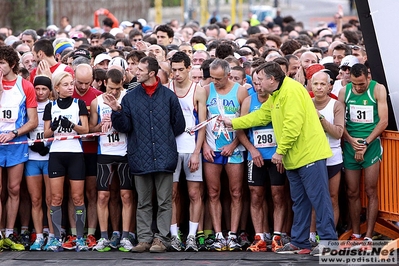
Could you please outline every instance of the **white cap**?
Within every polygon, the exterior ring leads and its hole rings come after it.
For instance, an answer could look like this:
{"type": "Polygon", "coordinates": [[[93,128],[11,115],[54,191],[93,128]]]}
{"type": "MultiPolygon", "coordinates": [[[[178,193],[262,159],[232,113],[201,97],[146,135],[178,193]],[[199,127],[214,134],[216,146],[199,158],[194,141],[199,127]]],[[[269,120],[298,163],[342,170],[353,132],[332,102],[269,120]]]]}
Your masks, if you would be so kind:
{"type": "Polygon", "coordinates": [[[322,65],[326,64],[327,63],[333,63],[333,57],[331,56],[325,56],[327,57],[323,57],[320,61],[319,63],[322,65]]]}
{"type": "Polygon", "coordinates": [[[346,66],[351,67],[355,64],[359,63],[359,62],[358,58],[352,55],[348,55],[343,58],[339,67],[342,68],[340,67],[346,66]]]}
{"type": "Polygon", "coordinates": [[[47,31],[48,30],[58,31],[60,29],[55,25],[50,25],[47,27],[47,31]]]}
{"type": "Polygon", "coordinates": [[[143,27],[147,25],[147,23],[145,19],[141,18],[137,20],[137,21],[141,23],[143,27]]]}
{"type": "Polygon", "coordinates": [[[115,65],[120,66],[124,69],[126,70],[128,68],[128,64],[127,64],[126,60],[120,57],[114,57],[114,59],[113,57],[109,63],[109,66],[115,65]]]}
{"type": "Polygon", "coordinates": [[[123,33],[123,30],[120,28],[113,28],[110,30],[110,34],[113,34],[111,35],[116,36],[116,34],[121,33],[123,33]]]}
{"type": "Polygon", "coordinates": [[[125,29],[127,27],[132,27],[133,25],[134,24],[129,21],[124,21],[122,22],[121,22],[119,27],[122,29],[125,29]]]}
{"type": "Polygon", "coordinates": [[[93,65],[95,66],[105,60],[107,60],[111,61],[113,59],[107,54],[101,54],[97,55],[94,61],[93,65]]]}

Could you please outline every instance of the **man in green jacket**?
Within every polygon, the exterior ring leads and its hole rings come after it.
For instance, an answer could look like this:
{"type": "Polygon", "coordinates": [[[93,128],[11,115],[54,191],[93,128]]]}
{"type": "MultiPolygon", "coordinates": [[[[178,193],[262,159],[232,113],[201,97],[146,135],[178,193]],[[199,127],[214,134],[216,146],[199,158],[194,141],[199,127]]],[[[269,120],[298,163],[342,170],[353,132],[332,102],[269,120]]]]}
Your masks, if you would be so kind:
{"type": "MultiPolygon", "coordinates": [[[[231,126],[235,129],[244,129],[256,126],[263,126],[272,121],[277,143],[277,151],[272,157],[272,162],[276,164],[278,169],[285,167],[290,184],[291,194],[293,202],[294,219],[291,233],[292,241],[275,252],[290,254],[310,254],[309,232],[312,207],[315,209],[317,217],[317,230],[321,240],[336,240],[337,236],[335,231],[334,224],[332,205],[329,195],[326,158],[333,156],[313,103],[306,89],[299,83],[285,76],[279,65],[275,62],[269,62],[256,69],[258,80],[270,95],[269,99],[262,105],[260,109],[242,117],[231,120],[225,117],[220,118],[227,126],[231,126]]],[[[319,254],[320,246],[313,251],[313,255],[319,254]]]]}

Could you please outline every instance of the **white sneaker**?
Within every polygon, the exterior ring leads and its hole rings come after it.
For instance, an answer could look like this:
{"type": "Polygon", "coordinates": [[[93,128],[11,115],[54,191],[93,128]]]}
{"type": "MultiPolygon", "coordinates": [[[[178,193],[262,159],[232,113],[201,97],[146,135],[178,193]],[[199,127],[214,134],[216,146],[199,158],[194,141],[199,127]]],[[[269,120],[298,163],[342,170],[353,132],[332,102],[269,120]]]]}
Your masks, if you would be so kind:
{"type": "Polygon", "coordinates": [[[120,242],[120,244],[119,251],[128,252],[132,250],[133,246],[129,239],[127,238],[123,238],[120,242]]]}
{"type": "Polygon", "coordinates": [[[100,238],[97,243],[98,244],[91,249],[101,252],[111,251],[110,250],[112,249],[109,246],[110,242],[109,240],[104,238],[100,238]]]}

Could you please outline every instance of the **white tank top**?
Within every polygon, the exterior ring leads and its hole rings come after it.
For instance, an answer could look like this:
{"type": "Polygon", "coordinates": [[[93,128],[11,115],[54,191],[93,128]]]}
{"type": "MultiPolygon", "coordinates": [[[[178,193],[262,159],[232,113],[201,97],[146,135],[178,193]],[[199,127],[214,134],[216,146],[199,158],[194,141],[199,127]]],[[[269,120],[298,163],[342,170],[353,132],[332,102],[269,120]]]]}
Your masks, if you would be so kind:
{"type": "MultiPolygon", "coordinates": [[[[49,101],[42,102],[38,102],[37,112],[38,114],[38,124],[37,128],[36,128],[30,132],[29,133],[29,140],[34,140],[43,139],[44,137],[44,124],[43,117],[45,106],[51,101],[47,100],[49,101]]],[[[29,160],[40,160],[38,161],[44,160],[48,160],[49,155],[41,156],[40,154],[29,149],[28,151],[29,155],[29,160]]]]}
{"type": "Polygon", "coordinates": [[[22,87],[22,79],[19,75],[15,84],[11,89],[7,90],[3,90],[0,105],[0,133],[6,133],[19,128],[26,123],[25,119],[26,111],[26,102],[25,104],[26,97],[22,87]]]}
{"type": "MultiPolygon", "coordinates": [[[[194,127],[197,123],[198,119],[198,115],[195,109],[194,104],[194,97],[196,89],[197,83],[192,82],[189,89],[185,95],[181,97],[177,96],[184,116],[186,125],[186,128],[190,128],[194,127]]],[[[196,134],[191,135],[185,132],[176,137],[177,149],[178,153],[193,153],[195,149],[196,143],[196,134]]],[[[176,94],[174,87],[174,83],[172,81],[169,85],[169,88],[176,94]]]]}
{"type": "MultiPolygon", "coordinates": [[[[98,146],[98,154],[107,155],[125,156],[127,153],[127,137],[125,133],[120,133],[116,131],[112,126],[108,133],[99,137],[98,146]]],[[[111,117],[112,109],[108,105],[104,104],[103,96],[101,95],[97,97],[97,102],[98,124],[106,117],[111,117]]],[[[118,100],[120,104],[122,99],[125,96],[126,90],[123,90],[118,100]]]]}
{"type": "MultiPolygon", "coordinates": [[[[329,144],[333,153],[333,157],[327,158],[327,166],[331,166],[336,165],[343,162],[342,155],[341,144],[341,140],[339,139],[334,138],[329,134],[326,131],[326,135],[329,142],[329,144]]],[[[325,120],[333,124],[334,122],[334,107],[336,100],[331,98],[330,100],[324,109],[320,110],[319,109],[319,113],[323,115],[325,120]]]]}
{"type": "MultiPolygon", "coordinates": [[[[69,120],[75,124],[79,124],[80,121],[78,99],[73,99],[71,106],[66,109],[60,109],[58,105],[56,100],[52,102],[51,115],[53,121],[55,117],[59,118],[59,115],[67,117],[69,120]]],[[[54,140],[51,145],[50,149],[50,153],[55,152],[74,152],[76,153],[83,152],[80,139],[73,139],[69,140],[54,140]]],[[[54,137],[71,136],[75,136],[79,134],[73,129],[68,129],[61,127],[61,121],[59,126],[54,132],[54,137]]]]}

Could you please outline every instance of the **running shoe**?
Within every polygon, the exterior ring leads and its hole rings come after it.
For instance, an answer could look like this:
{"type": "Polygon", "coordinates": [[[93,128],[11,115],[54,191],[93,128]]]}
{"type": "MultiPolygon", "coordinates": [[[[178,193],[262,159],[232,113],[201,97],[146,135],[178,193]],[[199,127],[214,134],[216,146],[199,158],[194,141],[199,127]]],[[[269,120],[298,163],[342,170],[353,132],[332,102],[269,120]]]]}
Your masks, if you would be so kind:
{"type": "Polygon", "coordinates": [[[318,244],[310,253],[311,256],[326,256],[330,255],[330,252],[328,252],[328,253],[324,251],[325,252],[323,255],[323,251],[325,247],[325,246],[321,244],[318,244]]]}
{"type": "Polygon", "coordinates": [[[30,241],[30,232],[27,230],[25,230],[22,234],[21,232],[20,238],[20,242],[25,248],[26,250],[29,247],[31,242],[30,241]]]}
{"type": "Polygon", "coordinates": [[[239,236],[238,239],[240,240],[238,241],[242,248],[244,250],[251,245],[251,242],[249,241],[248,234],[246,232],[242,232],[239,236]]]}
{"type": "Polygon", "coordinates": [[[30,235],[30,243],[34,243],[37,237],[37,236],[36,232],[32,232],[30,235]]]}
{"type": "Polygon", "coordinates": [[[132,250],[133,246],[129,239],[127,238],[123,238],[120,242],[119,251],[126,252],[128,252],[132,250]]]}
{"type": "MultiPolygon", "coordinates": [[[[55,237],[52,237],[48,236],[47,238],[46,236],[45,244],[42,248],[42,250],[47,251],[48,248],[51,244],[54,238],[55,237]]],[[[62,243],[62,240],[61,241],[62,243]]]]}
{"type": "Polygon", "coordinates": [[[198,249],[196,241],[195,236],[191,235],[190,234],[187,238],[186,243],[185,251],[193,251],[197,252],[198,250],[198,249]]]}
{"type": "Polygon", "coordinates": [[[284,245],[291,242],[291,237],[285,234],[281,236],[283,244],[284,245]]]}
{"type": "Polygon", "coordinates": [[[13,234],[12,233],[9,237],[5,238],[4,237],[3,243],[3,247],[6,249],[10,249],[16,251],[24,251],[25,249],[24,245],[21,244],[13,234]]]}
{"type": "Polygon", "coordinates": [[[209,234],[207,238],[205,240],[206,249],[209,250],[211,250],[212,246],[215,241],[215,235],[213,234],[209,234]]]}
{"type": "Polygon", "coordinates": [[[226,249],[230,251],[241,251],[242,247],[241,246],[238,242],[238,240],[236,236],[234,235],[233,237],[229,232],[229,236],[227,240],[227,244],[226,249]]]}
{"type": "Polygon", "coordinates": [[[115,249],[116,249],[119,247],[121,236],[120,238],[120,234],[119,234],[115,232],[114,232],[111,238],[110,242],[110,246],[115,249]]]}
{"type": "Polygon", "coordinates": [[[48,247],[44,250],[49,251],[58,252],[63,251],[62,242],[56,238],[51,238],[49,239],[50,243],[46,246],[48,247]]]}
{"type": "Polygon", "coordinates": [[[311,250],[309,249],[303,249],[294,245],[290,243],[288,243],[281,248],[276,250],[276,253],[281,254],[310,254],[311,250]]]}
{"type": "Polygon", "coordinates": [[[62,245],[63,248],[68,250],[72,250],[76,249],[76,236],[69,235],[66,240],[62,245]]]}
{"type": "Polygon", "coordinates": [[[247,249],[247,251],[256,252],[263,252],[267,251],[267,246],[265,241],[261,239],[262,238],[258,235],[255,235],[255,238],[253,242],[247,249]]]}
{"type": "Polygon", "coordinates": [[[177,237],[179,236],[172,236],[171,241],[171,247],[173,250],[174,251],[181,251],[182,249],[182,245],[181,240],[177,237]]]}
{"type": "Polygon", "coordinates": [[[86,243],[89,249],[92,249],[95,245],[96,247],[96,239],[94,235],[90,234],[91,235],[88,235],[86,239],[86,243]]]}
{"type": "Polygon", "coordinates": [[[32,245],[30,246],[30,250],[33,251],[41,251],[43,246],[44,246],[44,239],[42,238],[40,239],[36,238],[36,239],[32,245]]]}
{"type": "Polygon", "coordinates": [[[313,239],[309,238],[309,241],[311,245],[313,249],[315,247],[319,244],[319,237],[317,234],[315,237],[315,240],[311,240],[313,239]]]}
{"type": "Polygon", "coordinates": [[[213,243],[211,245],[209,249],[209,250],[214,251],[225,251],[227,249],[226,244],[226,240],[222,238],[220,239],[215,239],[213,243]]]}
{"type": "Polygon", "coordinates": [[[199,251],[206,251],[207,249],[207,247],[205,241],[205,236],[203,232],[199,232],[201,233],[197,233],[196,238],[197,246],[199,251]]]}
{"type": "Polygon", "coordinates": [[[111,248],[109,246],[110,242],[109,240],[104,238],[100,238],[97,243],[96,246],[95,246],[91,249],[94,250],[101,252],[106,252],[111,250],[111,248]]]}
{"type": "Polygon", "coordinates": [[[283,247],[284,245],[282,239],[283,238],[279,235],[274,235],[272,239],[272,246],[271,250],[274,252],[279,249],[283,247]]]}
{"type": "Polygon", "coordinates": [[[358,238],[354,235],[352,234],[349,240],[345,241],[341,241],[341,244],[339,245],[339,249],[351,249],[355,250],[360,248],[363,242],[363,238],[358,238]]]}
{"type": "Polygon", "coordinates": [[[84,251],[90,250],[89,249],[85,240],[82,236],[81,238],[76,239],[75,244],[76,242],[76,248],[75,248],[77,252],[84,251]]]}
{"type": "Polygon", "coordinates": [[[132,245],[135,246],[138,244],[138,240],[137,242],[136,236],[129,233],[128,236],[128,238],[132,245]]]}

